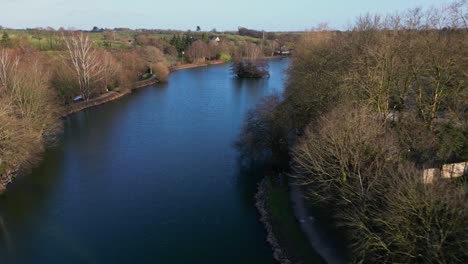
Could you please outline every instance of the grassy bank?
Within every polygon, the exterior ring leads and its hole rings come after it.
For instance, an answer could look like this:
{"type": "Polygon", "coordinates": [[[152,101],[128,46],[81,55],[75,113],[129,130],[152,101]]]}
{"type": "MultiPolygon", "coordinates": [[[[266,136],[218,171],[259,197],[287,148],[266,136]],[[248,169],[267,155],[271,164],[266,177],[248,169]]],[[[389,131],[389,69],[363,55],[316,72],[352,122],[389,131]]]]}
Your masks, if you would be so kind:
{"type": "Polygon", "coordinates": [[[269,211],[271,224],[276,238],[280,246],[286,253],[289,259],[294,263],[324,263],[321,257],[314,251],[305,235],[302,231],[291,206],[288,187],[286,183],[277,183],[270,179],[266,179],[266,200],[267,210],[269,211]]]}

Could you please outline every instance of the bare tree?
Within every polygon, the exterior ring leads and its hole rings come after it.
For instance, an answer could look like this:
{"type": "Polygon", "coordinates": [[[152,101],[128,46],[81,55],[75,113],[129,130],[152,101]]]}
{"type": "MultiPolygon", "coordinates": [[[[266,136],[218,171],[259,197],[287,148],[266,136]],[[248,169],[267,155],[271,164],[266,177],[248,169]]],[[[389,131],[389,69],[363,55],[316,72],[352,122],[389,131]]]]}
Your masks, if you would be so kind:
{"type": "Polygon", "coordinates": [[[236,145],[244,157],[255,160],[262,160],[269,157],[275,165],[280,165],[280,162],[285,161],[285,158],[288,154],[287,147],[288,149],[287,131],[286,129],[287,119],[280,110],[281,98],[277,95],[265,97],[254,109],[248,112],[240,137],[236,145]]]}
{"type": "Polygon", "coordinates": [[[17,70],[19,62],[19,57],[11,50],[5,49],[1,49],[0,52],[0,91],[8,89],[12,80],[11,81],[12,72],[14,72],[17,70]]]}
{"type": "Polygon", "coordinates": [[[0,50],[0,57],[0,193],[12,179],[16,170],[30,168],[38,159],[38,154],[43,148],[45,135],[56,127],[59,109],[54,92],[49,85],[49,75],[41,63],[43,60],[38,53],[21,54],[14,50],[0,50]]]}
{"type": "Polygon", "coordinates": [[[466,0],[459,0],[451,3],[447,8],[450,15],[450,17],[451,27],[456,28],[462,28],[467,29],[468,27],[468,1],[466,0]]]}
{"type": "Polygon", "coordinates": [[[341,195],[333,198],[354,201],[361,201],[369,195],[378,179],[379,172],[384,168],[384,164],[390,164],[398,160],[398,151],[392,150],[396,144],[392,135],[385,135],[384,123],[378,119],[366,108],[353,105],[344,105],[335,109],[320,119],[318,127],[309,127],[302,141],[294,151],[296,170],[305,185],[313,184],[321,187],[321,191],[315,194],[323,193],[324,199],[334,199],[326,195],[333,194],[333,190],[342,189],[349,190],[341,195]]]}
{"type": "Polygon", "coordinates": [[[195,40],[190,46],[187,51],[187,56],[190,61],[195,62],[200,62],[205,61],[205,58],[209,56],[208,51],[208,46],[204,41],[200,40],[195,40]]]}
{"type": "Polygon", "coordinates": [[[93,46],[93,43],[89,37],[90,36],[85,34],[81,33],[73,34],[69,36],[62,36],[68,52],[68,56],[64,58],[66,65],[74,71],[79,85],[81,96],[87,101],[92,95],[95,83],[102,80],[104,69],[98,54],[93,46]]]}
{"type": "Polygon", "coordinates": [[[326,114],[316,126],[308,128],[302,140],[293,151],[294,174],[307,189],[307,194],[316,201],[321,201],[332,210],[338,225],[344,227],[355,262],[370,263],[464,263],[468,257],[465,250],[468,243],[467,222],[466,186],[458,186],[450,182],[440,182],[433,186],[424,186],[422,180],[422,172],[400,158],[401,154],[396,144],[394,135],[366,108],[352,108],[341,106],[326,114]]]}
{"type": "Polygon", "coordinates": [[[112,55],[111,53],[104,51],[100,54],[100,58],[102,65],[102,86],[107,92],[110,87],[112,82],[114,82],[119,79],[119,74],[121,73],[122,69],[121,65],[116,60],[112,55]]]}
{"type": "Polygon", "coordinates": [[[150,73],[153,74],[153,65],[157,64],[158,63],[164,63],[166,60],[164,56],[164,54],[159,48],[152,46],[147,46],[143,49],[147,64],[148,68],[150,69],[150,73]]]}
{"type": "MultiPolygon", "coordinates": [[[[9,99],[0,99],[0,193],[4,191],[8,183],[12,181],[14,175],[12,172],[16,169],[18,169],[18,165],[23,165],[32,161],[31,160],[32,146],[36,147],[37,140],[34,133],[32,133],[26,122],[20,119],[14,118],[13,113],[13,109],[8,101],[9,99]]],[[[39,145],[37,149],[41,147],[39,145]]]]}

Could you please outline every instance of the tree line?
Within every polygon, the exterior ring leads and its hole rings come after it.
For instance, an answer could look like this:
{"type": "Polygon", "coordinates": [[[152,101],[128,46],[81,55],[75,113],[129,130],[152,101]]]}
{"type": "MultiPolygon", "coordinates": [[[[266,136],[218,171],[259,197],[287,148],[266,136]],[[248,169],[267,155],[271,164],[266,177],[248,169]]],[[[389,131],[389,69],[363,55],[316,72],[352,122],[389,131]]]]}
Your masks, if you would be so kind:
{"type": "Polygon", "coordinates": [[[444,163],[468,161],[468,92],[467,88],[468,50],[468,6],[466,1],[457,1],[441,8],[411,10],[403,14],[384,16],[365,15],[358,18],[350,30],[343,32],[320,31],[306,34],[298,44],[290,66],[284,94],[267,98],[248,114],[244,128],[237,145],[247,158],[267,159],[281,170],[288,170],[291,179],[304,187],[306,196],[311,204],[326,209],[332,216],[334,224],[345,235],[352,261],[364,263],[466,263],[468,259],[468,200],[466,176],[459,179],[439,179],[431,184],[424,184],[422,177],[424,168],[439,167],[444,163]]]}

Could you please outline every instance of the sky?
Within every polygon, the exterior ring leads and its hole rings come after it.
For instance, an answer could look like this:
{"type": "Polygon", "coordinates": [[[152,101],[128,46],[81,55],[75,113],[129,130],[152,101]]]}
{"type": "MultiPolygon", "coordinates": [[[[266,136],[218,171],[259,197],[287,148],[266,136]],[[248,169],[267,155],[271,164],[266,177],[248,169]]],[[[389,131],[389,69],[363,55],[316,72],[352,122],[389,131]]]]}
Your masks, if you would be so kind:
{"type": "Polygon", "coordinates": [[[195,30],[198,25],[203,30],[209,31],[214,28],[218,30],[235,30],[240,26],[261,30],[274,31],[301,31],[310,29],[320,23],[327,23],[333,29],[345,29],[358,15],[369,13],[387,14],[419,7],[441,6],[449,0],[280,0],[135,0],[124,1],[120,0],[0,0],[0,26],[15,28],[42,27],[90,29],[94,26],[106,28],[124,27],[133,28],[195,30]]]}

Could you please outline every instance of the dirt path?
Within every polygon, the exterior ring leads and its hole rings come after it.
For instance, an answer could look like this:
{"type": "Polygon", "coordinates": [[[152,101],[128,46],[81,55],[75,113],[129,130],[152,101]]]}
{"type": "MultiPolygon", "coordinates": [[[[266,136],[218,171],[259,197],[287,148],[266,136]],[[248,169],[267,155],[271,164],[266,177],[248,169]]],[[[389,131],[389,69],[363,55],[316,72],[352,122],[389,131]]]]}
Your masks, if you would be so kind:
{"type": "Polygon", "coordinates": [[[224,64],[225,62],[221,60],[213,60],[215,61],[210,61],[201,63],[183,64],[176,66],[171,67],[170,70],[172,72],[180,70],[188,69],[192,68],[205,67],[212,65],[224,64]]]}
{"type": "Polygon", "coordinates": [[[290,198],[295,215],[298,220],[300,224],[301,228],[306,235],[312,246],[316,251],[327,263],[334,264],[343,264],[347,261],[339,255],[338,251],[334,249],[330,242],[326,239],[326,235],[320,232],[320,228],[312,215],[308,211],[305,205],[304,200],[301,189],[299,186],[291,182],[289,185],[290,189],[290,198]]]}

